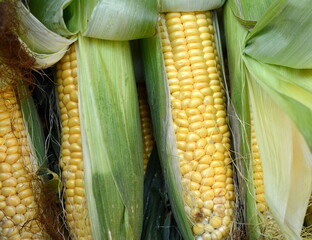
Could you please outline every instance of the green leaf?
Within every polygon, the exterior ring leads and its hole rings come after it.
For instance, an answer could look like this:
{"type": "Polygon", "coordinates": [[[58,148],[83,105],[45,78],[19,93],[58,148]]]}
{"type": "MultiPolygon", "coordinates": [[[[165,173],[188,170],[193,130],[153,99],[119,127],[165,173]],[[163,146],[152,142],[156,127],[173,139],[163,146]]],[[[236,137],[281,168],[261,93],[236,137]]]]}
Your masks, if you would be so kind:
{"type": "Polygon", "coordinates": [[[225,0],[208,0],[210,1],[204,0],[160,0],[159,3],[159,11],[162,12],[176,12],[180,11],[184,12],[199,11],[204,11],[211,10],[219,8],[224,4],[225,0]]]}
{"type": "Polygon", "coordinates": [[[30,94],[28,87],[26,85],[22,85],[18,87],[18,92],[22,111],[24,120],[26,124],[27,131],[29,135],[30,143],[30,147],[32,150],[32,152],[35,156],[37,166],[47,168],[48,166],[47,159],[45,153],[45,143],[43,131],[38,113],[33,100],[30,94]]]}
{"type": "Polygon", "coordinates": [[[288,1],[283,0],[274,2],[259,21],[246,41],[245,53],[262,62],[281,66],[285,66],[293,68],[302,69],[312,68],[312,15],[312,8],[311,1],[307,0],[298,1],[294,0],[288,1]]]}
{"type": "Polygon", "coordinates": [[[82,5],[83,27],[82,31],[84,36],[112,40],[129,40],[150,37],[155,34],[157,19],[157,2],[154,0],[116,0],[112,1],[102,0],[85,0],[82,5]],[[84,10],[86,7],[87,11],[84,10]]]}
{"type": "Polygon", "coordinates": [[[54,32],[66,37],[69,37],[77,33],[80,29],[79,20],[80,22],[80,1],[66,0],[29,0],[28,2],[30,10],[38,20],[44,24],[47,28],[54,32]]]}
{"type": "Polygon", "coordinates": [[[18,15],[20,19],[20,25],[21,31],[19,36],[22,43],[28,48],[30,55],[36,59],[34,68],[41,69],[46,68],[51,66],[57,62],[62,58],[66,51],[69,45],[75,41],[75,37],[68,39],[64,38],[53,32],[47,28],[30,13],[28,9],[22,4],[18,2],[17,9],[18,15]]]}

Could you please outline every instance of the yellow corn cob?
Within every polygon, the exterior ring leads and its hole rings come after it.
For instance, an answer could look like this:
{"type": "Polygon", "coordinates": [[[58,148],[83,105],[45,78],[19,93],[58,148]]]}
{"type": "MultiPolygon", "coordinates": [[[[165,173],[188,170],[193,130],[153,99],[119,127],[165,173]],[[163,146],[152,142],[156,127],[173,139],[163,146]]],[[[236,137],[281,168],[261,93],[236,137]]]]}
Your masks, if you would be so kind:
{"type": "Polygon", "coordinates": [[[255,190],[255,194],[257,207],[259,212],[264,213],[267,209],[267,207],[264,195],[264,188],[263,175],[262,164],[258,147],[253,119],[251,117],[251,137],[252,149],[253,169],[253,177],[255,190]]]}
{"type": "Polygon", "coordinates": [[[43,239],[42,226],[38,220],[37,213],[38,207],[35,200],[33,187],[36,187],[33,180],[34,168],[32,165],[32,157],[27,138],[27,134],[25,130],[21,109],[13,88],[6,86],[1,89],[0,94],[0,187],[1,191],[0,198],[0,238],[9,240],[30,239],[43,239]]]}
{"type": "Polygon", "coordinates": [[[147,100],[146,87],[142,84],[138,84],[137,88],[138,92],[139,107],[141,123],[142,134],[143,146],[143,150],[144,170],[145,173],[146,169],[148,163],[148,160],[152,151],[154,143],[154,141],[152,133],[152,128],[150,112],[147,100]]]}
{"type": "Polygon", "coordinates": [[[176,140],[180,162],[185,208],[193,224],[193,231],[196,238],[205,240],[212,239],[222,239],[228,236],[232,224],[234,203],[234,189],[230,153],[230,134],[227,123],[225,93],[223,86],[218,55],[215,42],[214,33],[210,12],[202,13],[167,13],[159,23],[162,41],[163,54],[170,91],[171,103],[171,111],[174,124],[176,140]]]}
{"type": "Polygon", "coordinates": [[[60,163],[62,170],[62,176],[65,188],[65,202],[66,218],[68,225],[70,234],[72,239],[92,239],[91,233],[90,222],[88,215],[84,186],[84,169],[82,153],[80,122],[78,107],[78,95],[77,72],[77,63],[75,47],[74,44],[57,65],[57,86],[62,128],[61,159],[60,163]]]}

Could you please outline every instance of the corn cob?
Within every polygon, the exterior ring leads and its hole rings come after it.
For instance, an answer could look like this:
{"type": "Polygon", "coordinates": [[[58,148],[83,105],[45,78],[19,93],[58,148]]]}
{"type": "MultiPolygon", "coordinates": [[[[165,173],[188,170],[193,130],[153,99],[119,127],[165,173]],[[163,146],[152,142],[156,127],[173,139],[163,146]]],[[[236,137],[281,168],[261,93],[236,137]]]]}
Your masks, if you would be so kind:
{"type": "Polygon", "coordinates": [[[150,112],[147,100],[146,89],[144,85],[142,84],[138,84],[137,89],[138,93],[139,105],[140,116],[141,122],[142,135],[143,149],[144,173],[146,171],[148,160],[152,151],[154,143],[154,141],[152,133],[152,126],[150,112]]]}
{"type": "Polygon", "coordinates": [[[82,154],[81,135],[79,114],[78,105],[77,63],[76,52],[74,44],[57,65],[57,85],[59,104],[61,117],[62,131],[61,136],[62,140],[61,147],[61,158],[60,163],[62,170],[62,176],[65,188],[65,201],[66,219],[68,224],[70,235],[73,239],[92,239],[91,235],[90,220],[89,220],[84,187],[84,170],[82,154]]]}
{"type": "Polygon", "coordinates": [[[1,190],[0,201],[0,233],[1,239],[13,240],[26,239],[43,239],[42,226],[37,217],[37,213],[38,207],[35,201],[35,197],[33,187],[36,187],[33,180],[33,176],[35,168],[33,167],[31,150],[28,141],[21,109],[15,92],[13,88],[9,86],[4,86],[0,92],[0,179],[0,186],[1,190]]]}
{"type": "Polygon", "coordinates": [[[197,239],[222,239],[228,236],[232,223],[234,203],[234,189],[230,153],[230,135],[227,123],[225,97],[220,69],[219,60],[214,37],[214,31],[210,12],[202,13],[167,13],[160,21],[159,25],[162,42],[163,54],[170,92],[172,119],[174,123],[176,142],[180,163],[180,171],[182,179],[185,209],[193,224],[193,232],[197,239]]]}

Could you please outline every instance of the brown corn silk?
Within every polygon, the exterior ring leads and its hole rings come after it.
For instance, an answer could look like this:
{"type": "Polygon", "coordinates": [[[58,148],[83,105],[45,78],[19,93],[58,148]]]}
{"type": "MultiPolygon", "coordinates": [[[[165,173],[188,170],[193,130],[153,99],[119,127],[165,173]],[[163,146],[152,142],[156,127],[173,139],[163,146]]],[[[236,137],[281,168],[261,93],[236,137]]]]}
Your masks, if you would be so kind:
{"type": "Polygon", "coordinates": [[[196,239],[223,239],[228,237],[232,226],[234,203],[234,190],[230,152],[230,135],[226,113],[226,100],[219,59],[217,53],[213,26],[210,12],[177,13],[165,13],[159,22],[159,26],[162,42],[163,55],[169,86],[170,94],[172,119],[174,124],[177,152],[179,157],[182,188],[185,209],[193,226],[192,228],[196,239]]]}
{"type": "Polygon", "coordinates": [[[149,158],[153,148],[154,142],[154,140],[152,132],[152,123],[151,119],[149,106],[147,100],[147,95],[145,85],[142,83],[138,83],[137,87],[138,95],[139,108],[141,123],[142,134],[143,150],[144,170],[145,173],[147,166],[149,158]]]}
{"type": "Polygon", "coordinates": [[[84,184],[84,171],[80,124],[78,105],[77,63],[77,59],[75,45],[72,45],[71,47],[57,65],[57,87],[62,128],[61,135],[61,156],[60,165],[62,169],[62,178],[65,190],[64,191],[66,218],[71,238],[74,239],[92,239],[90,223],[85,195],[84,184]]]}

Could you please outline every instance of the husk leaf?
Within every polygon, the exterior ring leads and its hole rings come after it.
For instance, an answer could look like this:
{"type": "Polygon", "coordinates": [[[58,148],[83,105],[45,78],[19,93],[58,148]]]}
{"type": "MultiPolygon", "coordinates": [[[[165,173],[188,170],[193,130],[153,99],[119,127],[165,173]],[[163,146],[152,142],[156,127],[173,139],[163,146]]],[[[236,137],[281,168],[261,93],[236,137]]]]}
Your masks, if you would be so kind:
{"type": "MultiPolygon", "coordinates": [[[[256,33],[258,24],[264,19],[261,18],[252,30],[238,19],[232,6],[233,2],[226,4],[225,13],[225,29],[229,60],[233,104],[240,122],[240,143],[235,145],[235,149],[245,162],[244,176],[246,180],[247,193],[243,196],[246,200],[247,206],[247,220],[250,225],[249,230],[249,236],[253,239],[259,239],[261,233],[258,225],[257,210],[255,206],[250,145],[250,121],[249,104],[252,108],[252,112],[256,114],[254,118],[261,159],[263,164],[265,195],[269,208],[283,233],[287,239],[300,239],[300,233],[312,186],[311,151],[312,138],[310,125],[311,113],[311,90],[312,76],[310,70],[306,70],[284,67],[282,59],[280,65],[268,65],[265,60],[248,55],[247,49],[252,49],[254,42],[249,40],[255,36],[260,40],[263,35],[256,33]]],[[[274,28],[271,33],[267,28],[266,34],[270,34],[272,43],[279,37],[274,34],[274,28]]],[[[285,55],[289,54],[289,51],[285,50],[285,55]]],[[[281,40],[275,45],[281,44],[281,40]]]]}
{"type": "Polygon", "coordinates": [[[143,154],[136,88],[132,65],[130,50],[128,42],[107,41],[79,36],[76,46],[78,50],[78,75],[79,107],[82,130],[83,152],[85,171],[85,185],[88,208],[92,230],[93,239],[139,239],[141,233],[143,209],[143,154]]]}
{"type": "Polygon", "coordinates": [[[159,2],[158,0],[159,8],[159,12],[175,12],[180,11],[184,12],[199,11],[204,11],[211,10],[219,8],[224,4],[225,0],[209,0],[211,1],[203,0],[160,0],[159,2]]]}

